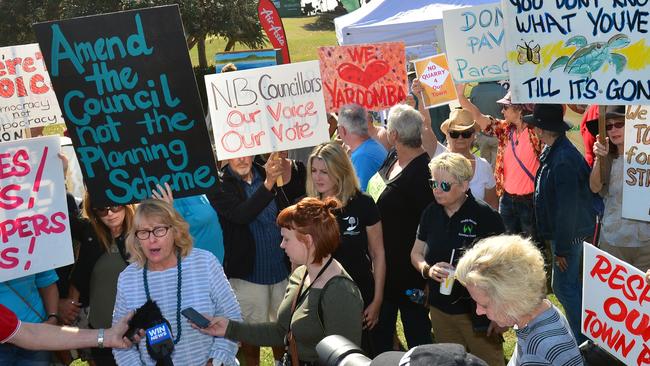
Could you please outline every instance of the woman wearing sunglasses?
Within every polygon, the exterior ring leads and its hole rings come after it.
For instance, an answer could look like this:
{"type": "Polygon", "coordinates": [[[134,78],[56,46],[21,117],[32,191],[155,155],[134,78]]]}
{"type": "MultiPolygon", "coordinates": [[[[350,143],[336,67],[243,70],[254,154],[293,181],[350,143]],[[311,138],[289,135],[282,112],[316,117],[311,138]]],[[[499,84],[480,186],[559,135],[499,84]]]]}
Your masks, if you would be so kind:
{"type": "Polygon", "coordinates": [[[456,343],[464,345],[470,352],[492,365],[504,365],[501,333],[506,330],[483,316],[476,316],[476,303],[472,301],[465,287],[458,283],[453,283],[450,295],[441,294],[440,283],[446,280],[464,250],[470,248],[480,239],[503,233],[504,226],[500,215],[483,201],[475,199],[469,189],[470,181],[473,171],[470,161],[462,155],[455,153],[443,153],[433,159],[429,165],[432,177],[430,183],[436,203],[430,204],[422,214],[415,241],[411,253],[411,261],[416,270],[429,282],[428,301],[433,332],[437,343],[456,343]]]}
{"type": "Polygon", "coordinates": [[[464,156],[471,162],[473,170],[473,175],[469,185],[472,194],[475,198],[483,200],[495,209],[498,209],[498,198],[496,192],[496,183],[491,166],[488,161],[471,153],[472,146],[476,138],[476,130],[478,126],[469,111],[462,109],[455,109],[450,112],[449,118],[440,127],[442,132],[446,134],[448,146],[450,151],[464,156]]]}
{"type": "MultiPolygon", "coordinates": [[[[211,252],[193,247],[193,240],[189,232],[189,225],[168,202],[152,199],[141,202],[137,207],[132,226],[126,241],[127,248],[131,256],[131,263],[119,276],[113,319],[114,323],[149,300],[155,301],[170,328],[174,346],[171,358],[174,365],[236,365],[237,344],[228,340],[205,335],[192,328],[189,322],[181,317],[181,310],[191,307],[200,313],[212,316],[221,316],[242,321],[241,312],[232,290],[216,257],[211,252]]],[[[137,348],[113,350],[118,365],[156,365],[156,361],[150,357],[144,338],[137,348]]]]}
{"type": "MultiPolygon", "coordinates": [[[[86,191],[83,202],[83,219],[80,226],[80,246],[78,259],[71,274],[70,286],[67,298],[60,301],[59,313],[64,323],[70,324],[74,321],[82,307],[90,306],[91,310],[88,319],[89,327],[94,329],[111,327],[112,316],[119,273],[128,266],[128,256],[125,246],[125,238],[131,226],[135,208],[131,205],[121,206],[96,206],[86,191]]],[[[99,366],[115,364],[110,348],[92,348],[91,350],[95,364],[99,366]]]]}
{"type": "MultiPolygon", "coordinates": [[[[606,111],[606,143],[602,144],[596,139],[593,148],[595,156],[595,162],[590,177],[590,187],[592,192],[600,194],[604,201],[605,206],[599,243],[602,249],[622,260],[644,271],[650,267],[650,223],[642,221],[627,219],[622,217],[622,195],[624,176],[624,160],[625,106],[607,106],[606,111]],[[601,165],[604,165],[607,172],[607,176],[601,177],[601,165]]],[[[587,127],[592,134],[597,136],[598,128],[598,120],[587,122],[587,127]]]]}

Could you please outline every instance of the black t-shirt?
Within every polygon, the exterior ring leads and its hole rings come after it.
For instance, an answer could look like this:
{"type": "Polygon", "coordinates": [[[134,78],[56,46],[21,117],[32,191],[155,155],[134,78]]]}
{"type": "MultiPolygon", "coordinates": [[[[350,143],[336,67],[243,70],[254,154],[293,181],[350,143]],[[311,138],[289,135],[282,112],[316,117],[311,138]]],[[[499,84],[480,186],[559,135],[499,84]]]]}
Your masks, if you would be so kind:
{"type": "Polygon", "coordinates": [[[387,179],[389,169],[396,163],[397,159],[396,153],[393,149],[378,172],[387,185],[380,195],[377,204],[381,215],[386,261],[386,273],[385,298],[395,300],[406,297],[405,290],[413,288],[424,288],[425,283],[419,272],[411,265],[410,253],[413,246],[418,225],[422,212],[434,199],[432,191],[429,186],[430,172],[428,167],[429,157],[425,152],[415,158],[396,176],[392,180],[387,179]]]}
{"type": "MultiPolygon", "coordinates": [[[[480,239],[503,233],[505,229],[500,215],[484,202],[475,199],[468,190],[466,201],[452,217],[448,217],[442,206],[433,204],[426,208],[422,215],[418,229],[417,238],[427,244],[425,259],[428,264],[433,265],[439,262],[449,262],[453,248],[455,250],[453,263],[454,267],[465,250],[469,249],[480,239]]],[[[429,304],[448,314],[455,314],[472,313],[476,310],[468,291],[457,280],[454,283],[451,295],[443,295],[439,293],[440,282],[429,280],[430,289],[429,298],[429,304]]]]}
{"type": "Polygon", "coordinates": [[[344,268],[356,283],[362,294],[366,307],[372,302],[374,295],[374,279],[372,271],[372,263],[369,255],[368,246],[368,239],[366,227],[374,225],[380,221],[379,211],[375,203],[370,196],[359,192],[350,200],[345,207],[336,214],[340,230],[341,238],[341,243],[333,256],[342,264],[344,268]]]}

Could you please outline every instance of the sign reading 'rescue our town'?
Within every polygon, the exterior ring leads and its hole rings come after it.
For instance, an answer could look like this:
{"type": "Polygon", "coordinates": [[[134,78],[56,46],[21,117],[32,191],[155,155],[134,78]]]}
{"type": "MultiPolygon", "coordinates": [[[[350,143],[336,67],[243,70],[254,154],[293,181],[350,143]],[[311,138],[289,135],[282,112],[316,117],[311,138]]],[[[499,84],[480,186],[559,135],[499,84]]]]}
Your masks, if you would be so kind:
{"type": "Polygon", "coordinates": [[[623,182],[612,182],[612,184],[623,184],[622,216],[626,218],[645,221],[650,221],[650,109],[650,105],[635,105],[626,107],[625,135],[624,140],[625,152],[622,156],[624,168],[623,182]]]}
{"type": "Polygon", "coordinates": [[[205,76],[209,107],[218,159],[222,160],[271,152],[313,146],[328,140],[328,125],[323,96],[323,90],[318,61],[302,62],[205,76]]]}
{"type": "Polygon", "coordinates": [[[71,243],[71,239],[62,163],[57,155],[61,138],[52,136],[0,143],[0,282],[71,264],[74,260],[71,243]]]}
{"type": "Polygon", "coordinates": [[[200,100],[177,5],[166,6],[41,23],[33,25],[79,161],[87,188],[96,205],[128,204],[150,197],[157,184],[169,183],[176,197],[205,193],[216,184],[216,167],[200,100]]]}
{"type": "Polygon", "coordinates": [[[5,47],[0,48],[0,141],[10,141],[25,138],[25,129],[37,127],[45,127],[64,123],[59,106],[48,75],[43,57],[37,44],[22,45],[5,47]]]}

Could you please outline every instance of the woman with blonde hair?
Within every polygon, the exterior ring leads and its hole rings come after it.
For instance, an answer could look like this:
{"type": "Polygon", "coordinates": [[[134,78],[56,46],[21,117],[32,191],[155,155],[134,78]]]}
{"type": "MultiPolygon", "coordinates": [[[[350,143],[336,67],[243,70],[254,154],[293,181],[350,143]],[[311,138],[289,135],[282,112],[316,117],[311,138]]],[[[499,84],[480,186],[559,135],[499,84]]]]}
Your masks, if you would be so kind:
{"type": "Polygon", "coordinates": [[[470,300],[466,289],[460,284],[454,283],[450,294],[443,294],[439,291],[440,285],[454,271],[454,263],[463,251],[472,247],[477,240],[504,232],[504,226],[501,218],[497,212],[481,200],[476,200],[469,189],[469,182],[473,174],[473,169],[468,159],[458,153],[443,153],[432,160],[429,166],[431,173],[430,185],[436,202],[429,205],[422,214],[411,254],[412,265],[428,282],[430,290],[428,300],[431,322],[436,340],[440,343],[456,343],[464,345],[471,352],[491,365],[503,365],[502,339],[499,334],[505,331],[484,317],[473,317],[476,305],[470,300]]]}
{"type": "Polygon", "coordinates": [[[377,354],[372,330],[377,324],[383,296],[385,275],[385,261],[381,222],[378,208],[371,197],[361,192],[358,180],[350,159],[338,143],[328,142],[316,146],[308,160],[307,191],[309,196],[321,199],[335,198],[341,202],[341,208],[335,211],[340,231],[341,242],[334,256],[343,266],[358,286],[364,299],[365,308],[363,313],[364,329],[362,347],[369,357],[373,357],[377,354]]]}
{"type": "Polygon", "coordinates": [[[557,308],[546,299],[546,275],[542,254],[530,240],[516,235],[500,235],[481,240],[462,256],[456,269],[457,280],[465,286],[477,305],[476,313],[487,317],[502,327],[514,327],[517,337],[517,345],[508,365],[513,366],[530,364],[543,365],[583,365],[583,360],[566,318],[557,308]]]}
{"type": "MultiPolygon", "coordinates": [[[[147,200],[140,203],[136,210],[133,225],[127,238],[127,248],[131,256],[131,263],[119,276],[113,322],[117,323],[120,318],[143,305],[148,300],[156,301],[163,316],[169,323],[175,347],[171,357],[173,363],[179,365],[236,365],[237,344],[228,340],[211,337],[195,330],[180,315],[181,310],[191,307],[200,313],[212,316],[224,316],[240,320],[241,316],[239,305],[218,261],[212,253],[194,247],[188,224],[170,204],[161,200],[147,200]]],[[[144,339],[137,348],[113,350],[118,365],[155,365],[156,361],[149,357],[144,339]]]]}

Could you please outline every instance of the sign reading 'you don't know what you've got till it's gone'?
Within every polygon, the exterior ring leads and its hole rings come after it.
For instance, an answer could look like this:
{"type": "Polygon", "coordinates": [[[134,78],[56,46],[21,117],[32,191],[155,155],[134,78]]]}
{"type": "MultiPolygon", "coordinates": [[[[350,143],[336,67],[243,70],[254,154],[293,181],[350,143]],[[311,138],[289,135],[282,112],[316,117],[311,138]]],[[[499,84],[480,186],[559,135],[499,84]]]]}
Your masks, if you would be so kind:
{"type": "Polygon", "coordinates": [[[97,205],[124,204],[148,198],[157,184],[169,183],[177,197],[203,193],[216,183],[216,169],[198,92],[188,53],[178,6],[174,5],[42,23],[34,26],[79,161],[87,188],[97,205]]]}

